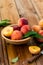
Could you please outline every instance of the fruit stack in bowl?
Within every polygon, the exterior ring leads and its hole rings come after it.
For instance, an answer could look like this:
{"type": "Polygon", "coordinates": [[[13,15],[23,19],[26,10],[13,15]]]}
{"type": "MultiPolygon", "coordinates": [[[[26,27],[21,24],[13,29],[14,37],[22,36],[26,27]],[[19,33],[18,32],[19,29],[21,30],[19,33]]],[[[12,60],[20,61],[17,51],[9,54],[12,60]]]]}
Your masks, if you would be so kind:
{"type": "Polygon", "coordinates": [[[8,26],[3,29],[3,35],[7,38],[11,39],[12,40],[21,40],[23,38],[23,34],[24,35],[31,30],[30,25],[29,27],[28,20],[25,18],[21,18],[18,20],[18,24],[16,26],[16,24],[12,26],[8,26]]]}
{"type": "Polygon", "coordinates": [[[20,44],[29,42],[30,38],[34,37],[38,38],[38,41],[43,42],[43,21],[42,19],[39,23],[39,25],[33,25],[32,28],[30,26],[27,19],[25,18],[20,18],[17,22],[19,23],[17,24],[13,24],[6,27],[2,30],[1,34],[4,39],[10,42],[13,42],[22,43],[20,44]]]}
{"type": "MultiPolygon", "coordinates": [[[[39,21],[38,25],[33,25],[32,30],[36,32],[42,36],[43,36],[43,19],[39,21]]],[[[40,42],[43,42],[43,39],[36,39],[40,42]]]]}

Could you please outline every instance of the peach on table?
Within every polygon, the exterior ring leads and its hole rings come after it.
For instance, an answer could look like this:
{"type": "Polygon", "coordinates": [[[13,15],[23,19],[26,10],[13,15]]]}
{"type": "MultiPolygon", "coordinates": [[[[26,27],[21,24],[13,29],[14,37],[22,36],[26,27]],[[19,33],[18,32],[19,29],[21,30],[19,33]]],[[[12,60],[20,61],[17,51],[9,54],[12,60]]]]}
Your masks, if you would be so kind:
{"type": "Polygon", "coordinates": [[[29,46],[29,50],[31,54],[38,54],[40,52],[41,48],[37,46],[29,46]]]}

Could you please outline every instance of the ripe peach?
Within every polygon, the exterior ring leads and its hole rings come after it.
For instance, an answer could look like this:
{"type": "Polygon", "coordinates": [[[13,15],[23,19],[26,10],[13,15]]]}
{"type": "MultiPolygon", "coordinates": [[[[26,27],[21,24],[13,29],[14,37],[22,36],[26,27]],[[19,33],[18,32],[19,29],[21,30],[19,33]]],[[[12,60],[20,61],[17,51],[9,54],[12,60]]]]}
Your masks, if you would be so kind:
{"type": "MultiPolygon", "coordinates": [[[[40,29],[39,34],[43,36],[43,30],[41,30],[40,29]]],[[[42,39],[38,39],[39,42],[43,42],[43,40],[42,39]]]]}
{"type": "Polygon", "coordinates": [[[20,18],[18,21],[18,25],[21,27],[24,25],[28,25],[28,20],[25,18],[20,18]]]}
{"type": "Polygon", "coordinates": [[[40,26],[36,25],[33,25],[32,30],[36,31],[34,32],[39,32],[41,30],[40,26]]]}
{"type": "Polygon", "coordinates": [[[37,46],[29,46],[29,50],[31,54],[38,54],[40,52],[41,48],[37,46]]]}
{"type": "Polygon", "coordinates": [[[21,31],[24,35],[25,34],[29,31],[30,31],[30,26],[29,25],[25,25],[21,27],[21,31]]]}
{"type": "Polygon", "coordinates": [[[16,30],[14,31],[13,32],[11,36],[11,39],[14,40],[20,40],[22,38],[22,34],[21,31],[16,30]]]}
{"type": "Polygon", "coordinates": [[[18,25],[14,25],[13,28],[13,30],[20,30],[20,27],[18,25]]]}
{"type": "Polygon", "coordinates": [[[39,25],[43,30],[43,18],[41,21],[40,19],[39,25]]]}

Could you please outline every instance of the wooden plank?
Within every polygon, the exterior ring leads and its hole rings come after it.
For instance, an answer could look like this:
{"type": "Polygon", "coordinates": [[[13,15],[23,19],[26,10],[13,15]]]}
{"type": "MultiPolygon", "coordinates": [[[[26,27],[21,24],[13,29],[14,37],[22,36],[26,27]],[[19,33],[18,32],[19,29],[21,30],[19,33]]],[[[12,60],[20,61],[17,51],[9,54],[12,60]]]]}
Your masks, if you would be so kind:
{"type": "Polygon", "coordinates": [[[7,49],[6,48],[4,39],[2,37],[2,43],[3,51],[4,61],[4,65],[9,65],[8,57],[7,54],[7,50],[6,52],[7,49]]]}
{"type": "Polygon", "coordinates": [[[41,56],[38,60],[37,58],[36,64],[39,65],[43,65],[43,56],[41,56]]]}
{"type": "Polygon", "coordinates": [[[2,46],[1,39],[0,40],[0,65],[4,65],[4,59],[2,50],[2,46]]]}
{"type": "Polygon", "coordinates": [[[40,20],[42,18],[41,14],[37,7],[35,2],[32,0],[31,1],[33,6],[40,20]]]}
{"type": "MultiPolygon", "coordinates": [[[[5,65],[4,58],[4,56],[2,44],[1,33],[2,28],[0,26],[0,65],[5,65]]],[[[1,19],[1,7],[0,9],[0,21],[1,19]]]]}
{"type": "Polygon", "coordinates": [[[43,0],[30,0],[33,1],[36,6],[37,9],[39,13],[39,15],[42,19],[43,17],[43,0]]]}
{"type": "Polygon", "coordinates": [[[19,18],[19,17],[16,7],[14,2],[13,4],[13,0],[3,0],[5,1],[1,0],[0,2],[1,4],[0,5],[1,11],[1,15],[2,19],[10,19],[12,23],[16,23],[19,18]],[[6,4],[6,2],[7,2],[7,3],[6,4]]]}
{"type": "Polygon", "coordinates": [[[7,59],[6,59],[7,55],[5,53],[5,48],[2,43],[1,32],[2,28],[0,26],[0,65],[8,65],[7,59]],[[4,47],[4,48],[3,49],[3,47],[4,47]],[[3,50],[4,50],[4,51],[3,52],[3,50]],[[6,60],[6,63],[5,61],[6,60]]]}

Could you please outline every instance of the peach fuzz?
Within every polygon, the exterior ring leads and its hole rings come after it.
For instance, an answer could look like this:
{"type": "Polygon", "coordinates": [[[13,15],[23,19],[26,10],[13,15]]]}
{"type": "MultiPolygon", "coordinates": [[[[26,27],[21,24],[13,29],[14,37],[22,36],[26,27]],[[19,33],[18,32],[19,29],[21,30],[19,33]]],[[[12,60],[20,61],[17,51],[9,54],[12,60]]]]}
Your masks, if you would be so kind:
{"type": "Polygon", "coordinates": [[[32,28],[33,31],[38,32],[41,30],[41,29],[39,25],[33,25],[32,28]]]}
{"type": "Polygon", "coordinates": [[[28,25],[28,20],[25,18],[20,18],[18,21],[18,26],[21,27],[24,25],[28,25]]]}
{"type": "Polygon", "coordinates": [[[30,31],[30,26],[29,25],[25,25],[21,27],[21,31],[24,35],[25,34],[29,31],[30,31]]]}
{"type": "Polygon", "coordinates": [[[21,31],[16,30],[14,31],[13,32],[11,36],[11,39],[14,40],[20,40],[22,38],[22,34],[21,31]]]}

